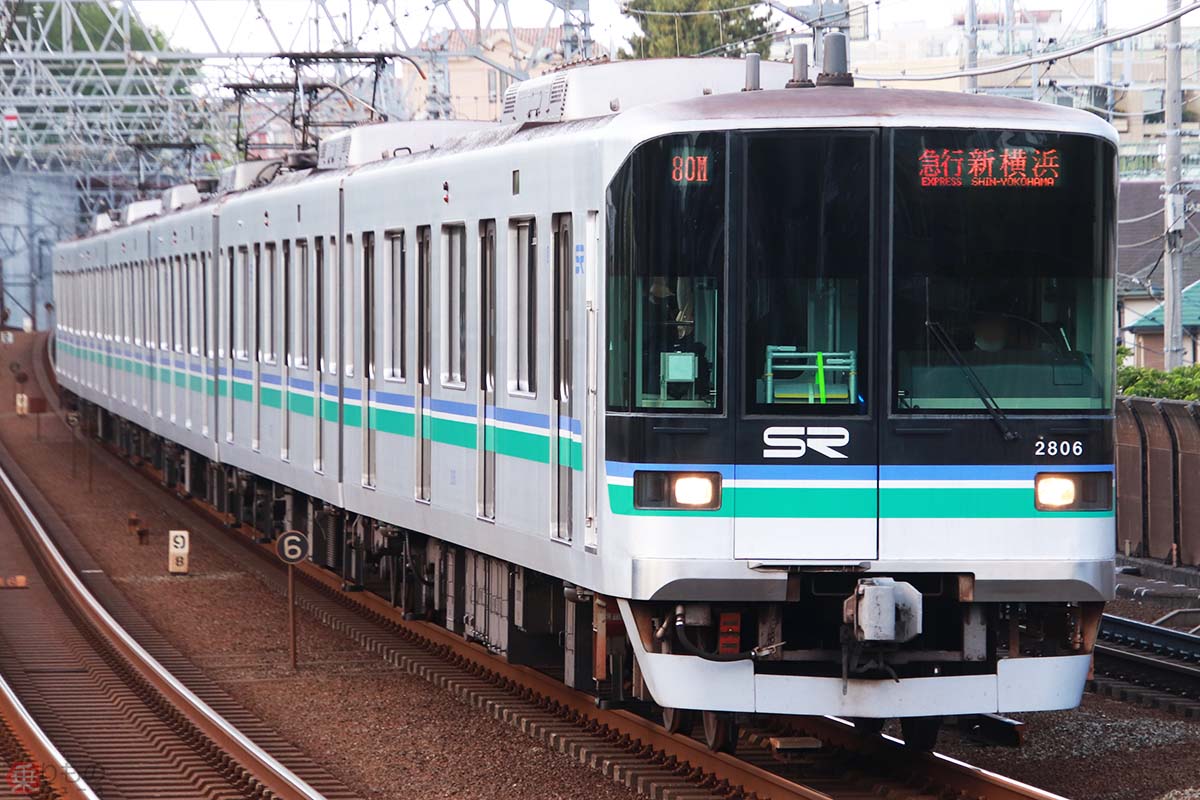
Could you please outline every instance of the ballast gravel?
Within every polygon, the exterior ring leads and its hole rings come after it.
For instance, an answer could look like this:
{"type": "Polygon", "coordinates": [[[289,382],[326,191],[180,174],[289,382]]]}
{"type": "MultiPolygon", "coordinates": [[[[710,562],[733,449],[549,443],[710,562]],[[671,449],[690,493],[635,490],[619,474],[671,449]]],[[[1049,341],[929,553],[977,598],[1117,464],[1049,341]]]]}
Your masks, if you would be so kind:
{"type": "MultiPolygon", "coordinates": [[[[286,603],[198,535],[191,536],[190,573],[186,576],[167,576],[167,531],[183,526],[170,512],[171,503],[131,471],[105,469],[99,457],[93,463],[90,490],[85,449],[73,446],[69,431],[50,413],[40,420],[41,440],[36,440],[37,421],[14,416],[15,385],[8,369],[0,373],[0,438],[79,538],[147,620],[240,701],[365,798],[595,798],[599,800],[626,800],[635,794],[469,706],[422,679],[396,669],[305,614],[299,612],[300,669],[295,674],[289,669],[286,603]],[[152,532],[144,546],[128,533],[126,521],[133,511],[152,532]]],[[[5,346],[7,359],[29,364],[31,337],[17,334],[17,344],[5,346]]],[[[36,394],[32,380],[24,390],[36,394]]]]}

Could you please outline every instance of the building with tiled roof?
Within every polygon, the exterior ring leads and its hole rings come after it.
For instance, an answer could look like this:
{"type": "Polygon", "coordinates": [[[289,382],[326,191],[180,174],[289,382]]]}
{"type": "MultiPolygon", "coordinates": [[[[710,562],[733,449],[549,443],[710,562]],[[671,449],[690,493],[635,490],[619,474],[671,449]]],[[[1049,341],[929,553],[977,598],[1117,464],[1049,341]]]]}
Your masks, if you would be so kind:
{"type": "MultiPolygon", "coordinates": [[[[1145,353],[1139,361],[1139,365],[1162,368],[1163,364],[1163,307],[1160,303],[1127,328],[1136,338],[1140,352],[1145,353]]],[[[1200,353],[1200,281],[1195,281],[1185,287],[1182,293],[1181,313],[1183,329],[1184,364],[1200,363],[1197,358],[1200,353]]]]}
{"type": "MultiPolygon", "coordinates": [[[[1161,367],[1163,361],[1161,307],[1164,286],[1163,255],[1163,185],[1161,181],[1124,181],[1120,183],[1119,210],[1117,272],[1117,327],[1122,340],[1133,352],[1127,363],[1143,366],[1161,367]],[[1146,319],[1157,319],[1157,332],[1153,323],[1143,324],[1146,319]],[[1152,317],[1157,308],[1159,317],[1152,317]]],[[[1189,224],[1184,235],[1184,255],[1181,284],[1191,288],[1200,278],[1200,227],[1189,224]]],[[[1193,348],[1185,340],[1185,362],[1194,363],[1193,348]]]]}

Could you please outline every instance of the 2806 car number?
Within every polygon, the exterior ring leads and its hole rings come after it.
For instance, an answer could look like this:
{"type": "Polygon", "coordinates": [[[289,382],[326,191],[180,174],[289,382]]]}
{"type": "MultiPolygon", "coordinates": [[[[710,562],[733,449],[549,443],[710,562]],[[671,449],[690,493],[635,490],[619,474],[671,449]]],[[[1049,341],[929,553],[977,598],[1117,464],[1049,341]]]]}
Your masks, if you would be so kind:
{"type": "Polygon", "coordinates": [[[1035,456],[1083,456],[1084,446],[1081,440],[1040,440],[1035,443],[1035,456]]]}

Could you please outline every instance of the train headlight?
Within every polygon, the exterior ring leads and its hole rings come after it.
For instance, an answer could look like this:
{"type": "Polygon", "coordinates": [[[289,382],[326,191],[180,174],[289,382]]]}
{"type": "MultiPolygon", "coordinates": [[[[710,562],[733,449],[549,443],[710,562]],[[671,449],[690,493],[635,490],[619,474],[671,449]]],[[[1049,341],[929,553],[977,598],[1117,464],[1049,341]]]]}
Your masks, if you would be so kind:
{"type": "Polygon", "coordinates": [[[634,474],[634,506],[639,509],[680,509],[715,510],[721,508],[722,475],[715,472],[691,472],[649,471],[637,470],[634,474]]]}
{"type": "Polygon", "coordinates": [[[1069,477],[1053,475],[1038,475],[1036,481],[1036,504],[1039,509],[1049,509],[1053,510],[1066,508],[1075,504],[1076,494],[1076,488],[1075,481],[1069,477]]]}
{"type": "Polygon", "coordinates": [[[1038,473],[1035,479],[1035,507],[1042,511],[1107,511],[1113,508],[1113,476],[1110,470],[1058,473],[1038,473]]]}
{"type": "Polygon", "coordinates": [[[690,507],[707,507],[712,505],[716,492],[715,482],[710,474],[703,475],[681,475],[674,478],[673,485],[673,494],[675,502],[679,505],[690,507]]]}

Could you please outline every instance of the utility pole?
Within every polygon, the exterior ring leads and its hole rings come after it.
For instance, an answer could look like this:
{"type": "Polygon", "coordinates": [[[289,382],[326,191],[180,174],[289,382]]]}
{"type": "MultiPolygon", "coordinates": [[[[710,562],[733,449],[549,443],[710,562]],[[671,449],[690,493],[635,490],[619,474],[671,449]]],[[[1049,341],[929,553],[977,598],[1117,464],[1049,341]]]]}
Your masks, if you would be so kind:
{"type": "MultiPolygon", "coordinates": [[[[966,33],[966,70],[972,70],[978,66],[977,13],[976,0],[966,0],[967,4],[965,19],[966,33]]],[[[978,93],[978,76],[971,75],[966,78],[966,92],[971,93],[978,93]]]]}
{"type": "MultiPolygon", "coordinates": [[[[1165,113],[1166,131],[1165,154],[1164,219],[1165,223],[1164,260],[1164,368],[1169,370],[1182,365],[1182,322],[1181,315],[1182,293],[1182,256],[1180,246],[1184,225],[1184,195],[1181,189],[1181,54],[1180,49],[1181,23],[1178,18],[1167,24],[1165,113]]],[[[1168,13],[1180,9],[1180,0],[1168,0],[1167,7],[1168,13]]]]}
{"type": "MultiPolygon", "coordinates": [[[[1111,45],[1105,44],[1096,48],[1095,53],[1094,76],[1098,91],[1096,93],[1096,106],[1104,111],[1105,119],[1111,121],[1112,117],[1112,52],[1111,45]]],[[[1096,27],[1095,34],[1096,38],[1104,37],[1107,33],[1107,5],[1106,0],[1095,0],[1096,20],[1096,27]]]]}
{"type": "Polygon", "coordinates": [[[1011,55],[1014,51],[1015,5],[1015,0],[1005,0],[1004,24],[1005,26],[1005,45],[1006,53],[1011,55]]]}

